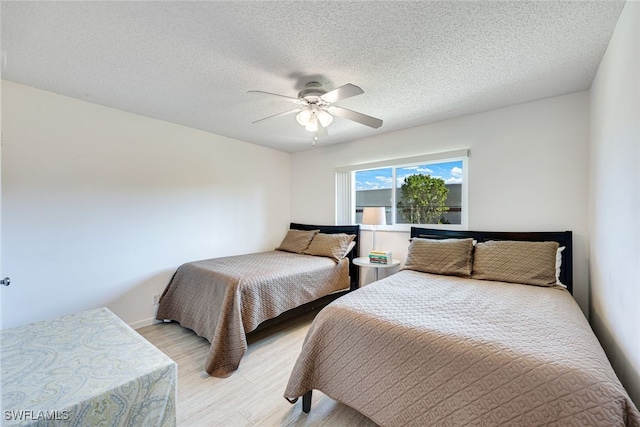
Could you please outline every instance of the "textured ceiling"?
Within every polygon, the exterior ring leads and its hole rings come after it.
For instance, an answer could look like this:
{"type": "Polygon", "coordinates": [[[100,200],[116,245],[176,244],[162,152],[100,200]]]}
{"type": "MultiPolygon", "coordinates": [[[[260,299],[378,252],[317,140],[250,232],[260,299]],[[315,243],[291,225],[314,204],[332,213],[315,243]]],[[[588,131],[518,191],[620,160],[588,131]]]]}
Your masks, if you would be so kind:
{"type": "Polygon", "coordinates": [[[334,144],[489,109],[589,89],[624,4],[620,1],[535,1],[351,2],[300,1],[254,2],[230,1],[200,2],[45,2],[1,1],[2,78],[75,98],[289,152],[311,149],[311,134],[298,125],[291,114],[251,125],[252,121],[291,109],[293,105],[282,99],[246,91],[259,90],[293,96],[309,81],[320,81],[328,90],[349,83],[360,86],[365,93],[336,104],[385,120],[382,128],[374,129],[337,117],[317,145],[334,144]]]}

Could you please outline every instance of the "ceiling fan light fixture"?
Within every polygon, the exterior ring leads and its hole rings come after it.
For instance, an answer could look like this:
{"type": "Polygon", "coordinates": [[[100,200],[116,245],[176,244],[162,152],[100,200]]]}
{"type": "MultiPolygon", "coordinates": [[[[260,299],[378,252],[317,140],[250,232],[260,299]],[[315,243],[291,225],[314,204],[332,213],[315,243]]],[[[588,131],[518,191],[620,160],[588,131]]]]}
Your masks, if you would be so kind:
{"type": "Polygon", "coordinates": [[[316,108],[308,108],[310,109],[305,109],[296,115],[296,121],[308,131],[313,132],[317,132],[319,125],[325,128],[331,124],[333,120],[333,116],[324,110],[320,110],[316,108]]]}
{"type": "Polygon", "coordinates": [[[312,132],[317,132],[318,128],[318,119],[315,113],[312,113],[310,118],[306,126],[305,127],[306,130],[312,132]]]}
{"type": "Polygon", "coordinates": [[[308,124],[312,115],[312,114],[311,110],[307,109],[305,109],[296,115],[296,119],[299,124],[306,127],[308,124]]]}
{"type": "Polygon", "coordinates": [[[333,120],[333,116],[327,112],[323,110],[319,110],[317,114],[317,118],[322,126],[326,128],[327,127],[331,124],[333,120]]]}

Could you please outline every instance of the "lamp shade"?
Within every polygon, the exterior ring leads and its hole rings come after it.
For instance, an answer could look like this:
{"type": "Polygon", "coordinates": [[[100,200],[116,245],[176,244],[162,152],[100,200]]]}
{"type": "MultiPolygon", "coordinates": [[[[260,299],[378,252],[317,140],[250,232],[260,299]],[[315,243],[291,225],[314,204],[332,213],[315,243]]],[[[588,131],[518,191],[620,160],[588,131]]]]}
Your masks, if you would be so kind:
{"type": "Polygon", "coordinates": [[[311,117],[312,113],[310,109],[303,109],[298,115],[297,113],[296,119],[298,123],[302,126],[307,126],[311,117]]]}
{"type": "Polygon", "coordinates": [[[331,124],[333,120],[333,116],[325,111],[323,110],[319,110],[317,114],[317,117],[322,127],[326,127],[325,128],[331,124]]]}
{"type": "Polygon", "coordinates": [[[386,225],[386,220],[385,207],[364,207],[362,219],[361,223],[367,225],[386,225]]]}
{"type": "Polygon", "coordinates": [[[317,132],[319,126],[325,127],[329,126],[332,122],[333,116],[327,112],[313,105],[303,110],[296,115],[296,119],[299,124],[305,127],[307,131],[313,132],[317,132]]]}
{"type": "Polygon", "coordinates": [[[314,113],[312,114],[311,114],[310,118],[305,128],[308,131],[313,132],[317,132],[318,128],[318,122],[317,117],[315,113],[314,113]]]}

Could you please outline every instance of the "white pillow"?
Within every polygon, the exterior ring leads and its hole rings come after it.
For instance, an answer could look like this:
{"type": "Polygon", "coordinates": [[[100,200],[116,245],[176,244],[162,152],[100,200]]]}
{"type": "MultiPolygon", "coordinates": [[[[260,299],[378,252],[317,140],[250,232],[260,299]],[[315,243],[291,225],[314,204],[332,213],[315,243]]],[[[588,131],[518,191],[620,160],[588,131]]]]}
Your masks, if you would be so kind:
{"type": "Polygon", "coordinates": [[[562,284],[560,280],[560,274],[562,262],[562,254],[561,256],[562,251],[566,249],[566,247],[562,246],[557,249],[556,258],[555,268],[556,272],[555,274],[556,276],[556,284],[562,286],[566,288],[566,285],[562,284]]]}
{"type": "Polygon", "coordinates": [[[346,251],[345,256],[346,256],[352,251],[356,244],[356,242],[355,241],[351,241],[346,251]]]}

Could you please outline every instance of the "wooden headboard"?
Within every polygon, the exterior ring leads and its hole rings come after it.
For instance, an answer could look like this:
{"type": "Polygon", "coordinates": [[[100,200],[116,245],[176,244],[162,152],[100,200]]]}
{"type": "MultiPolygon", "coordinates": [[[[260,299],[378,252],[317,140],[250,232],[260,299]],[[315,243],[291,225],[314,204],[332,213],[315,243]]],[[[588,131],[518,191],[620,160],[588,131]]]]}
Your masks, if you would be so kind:
{"type": "Polygon", "coordinates": [[[355,244],[354,248],[347,256],[349,260],[350,291],[358,288],[360,283],[359,276],[359,268],[353,263],[353,259],[359,257],[359,249],[360,229],[360,225],[341,225],[337,226],[323,225],[310,225],[308,224],[290,223],[290,229],[305,230],[320,230],[321,233],[332,234],[343,233],[357,236],[354,239],[355,244]]]}
{"type": "Polygon", "coordinates": [[[411,227],[411,237],[435,239],[456,238],[472,238],[480,242],[492,240],[540,241],[555,241],[566,248],[562,253],[562,263],[559,279],[566,286],[568,291],[572,293],[573,286],[572,265],[572,231],[556,232],[494,232],[472,231],[444,230],[415,227],[411,227]]]}

